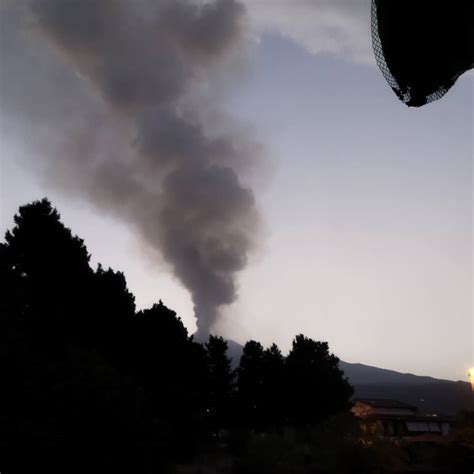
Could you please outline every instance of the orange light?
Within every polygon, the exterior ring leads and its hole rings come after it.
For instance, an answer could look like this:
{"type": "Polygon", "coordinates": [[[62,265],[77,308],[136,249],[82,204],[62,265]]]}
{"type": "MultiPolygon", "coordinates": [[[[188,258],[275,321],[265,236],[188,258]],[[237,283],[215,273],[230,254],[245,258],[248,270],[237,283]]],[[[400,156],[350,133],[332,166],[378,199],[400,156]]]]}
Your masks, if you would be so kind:
{"type": "Polygon", "coordinates": [[[472,368],[468,370],[468,377],[469,377],[472,389],[474,392],[474,368],[472,368]]]}

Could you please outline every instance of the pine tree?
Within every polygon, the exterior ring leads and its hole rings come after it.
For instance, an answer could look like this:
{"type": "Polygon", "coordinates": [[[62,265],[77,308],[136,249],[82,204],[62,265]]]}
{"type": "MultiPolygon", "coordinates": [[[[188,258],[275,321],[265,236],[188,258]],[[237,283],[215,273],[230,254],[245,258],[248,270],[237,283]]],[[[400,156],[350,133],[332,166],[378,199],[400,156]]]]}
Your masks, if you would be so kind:
{"type": "Polygon", "coordinates": [[[342,372],[339,368],[339,359],[329,352],[328,343],[316,341],[299,334],[293,341],[292,348],[286,359],[287,413],[290,419],[299,424],[309,424],[323,420],[329,416],[349,408],[349,400],[353,392],[352,387],[344,377],[342,372]]]}
{"type": "Polygon", "coordinates": [[[230,419],[234,385],[234,372],[231,366],[231,361],[227,354],[227,342],[221,337],[211,335],[205,346],[207,350],[208,376],[208,404],[207,408],[208,418],[213,427],[220,428],[227,425],[230,419]]]}
{"type": "Polygon", "coordinates": [[[285,385],[285,359],[280,350],[276,344],[273,344],[264,351],[262,362],[262,390],[264,409],[263,417],[267,425],[279,425],[284,421],[285,385]]]}
{"type": "Polygon", "coordinates": [[[261,343],[251,340],[244,345],[243,351],[237,371],[238,378],[237,383],[238,393],[238,403],[242,420],[253,426],[260,424],[263,410],[263,360],[264,350],[261,343]]]}

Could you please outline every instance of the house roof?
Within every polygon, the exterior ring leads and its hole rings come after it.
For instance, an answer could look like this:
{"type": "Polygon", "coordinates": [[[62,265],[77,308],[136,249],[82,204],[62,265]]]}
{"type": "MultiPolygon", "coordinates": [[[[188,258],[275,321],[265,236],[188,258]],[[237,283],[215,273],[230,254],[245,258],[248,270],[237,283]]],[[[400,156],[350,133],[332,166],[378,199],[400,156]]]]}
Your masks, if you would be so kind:
{"type": "Polygon", "coordinates": [[[454,418],[440,415],[435,416],[433,415],[418,415],[416,414],[408,415],[375,414],[364,417],[364,421],[376,421],[395,420],[409,422],[420,422],[443,423],[452,423],[454,418]]]}
{"type": "Polygon", "coordinates": [[[358,398],[353,400],[354,403],[361,403],[370,406],[374,408],[385,408],[402,409],[417,410],[417,406],[410,405],[396,400],[386,399],[364,399],[358,398]]]}

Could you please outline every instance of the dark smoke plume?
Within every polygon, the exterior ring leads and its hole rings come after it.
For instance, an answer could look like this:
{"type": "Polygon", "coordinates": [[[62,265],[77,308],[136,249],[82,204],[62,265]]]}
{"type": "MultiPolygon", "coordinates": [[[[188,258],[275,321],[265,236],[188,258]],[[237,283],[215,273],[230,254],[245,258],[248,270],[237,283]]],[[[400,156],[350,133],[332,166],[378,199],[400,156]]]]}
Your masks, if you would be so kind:
{"type": "Polygon", "coordinates": [[[2,86],[2,109],[12,117],[12,133],[37,135],[36,144],[51,153],[45,169],[55,183],[69,192],[77,192],[93,201],[99,208],[118,216],[136,227],[144,240],[163,255],[177,277],[191,293],[200,337],[205,337],[215,322],[221,306],[231,304],[237,297],[236,273],[245,267],[254,242],[259,220],[252,191],[242,184],[240,171],[257,149],[237,133],[211,134],[203,115],[215,106],[205,86],[208,74],[223,63],[240,47],[244,10],[236,0],[193,1],[175,0],[36,0],[19,4],[12,2],[10,23],[3,44],[5,74],[2,86]],[[22,54],[32,53],[31,38],[49,48],[40,61],[30,58],[38,69],[35,77],[25,77],[28,69],[18,57],[18,44],[23,46],[22,54]]]}

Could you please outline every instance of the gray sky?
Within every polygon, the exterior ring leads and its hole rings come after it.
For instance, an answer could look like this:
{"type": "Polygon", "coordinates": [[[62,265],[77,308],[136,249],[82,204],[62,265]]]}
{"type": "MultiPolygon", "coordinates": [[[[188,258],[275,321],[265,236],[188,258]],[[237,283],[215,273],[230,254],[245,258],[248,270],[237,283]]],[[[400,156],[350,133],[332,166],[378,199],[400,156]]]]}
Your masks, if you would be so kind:
{"type": "MultiPolygon", "coordinates": [[[[239,297],[216,326],[217,332],[241,342],[252,337],[268,344],[274,341],[287,351],[293,336],[298,333],[329,342],[332,350],[343,360],[452,379],[464,378],[467,367],[474,365],[472,295],[472,209],[473,75],[463,77],[444,98],[421,109],[408,109],[396,99],[371,59],[368,2],[247,0],[250,22],[245,55],[232,79],[222,86],[222,74],[214,79],[223,109],[239,119],[265,148],[265,170],[249,176],[264,223],[264,235],[247,268],[239,276],[239,297]]],[[[59,209],[66,224],[84,238],[94,261],[123,270],[141,308],[161,299],[178,312],[190,330],[196,329],[190,296],[173,276],[167,263],[153,259],[128,226],[93,207],[89,202],[67,195],[32,164],[32,151],[21,142],[21,133],[10,134],[3,115],[1,142],[1,232],[12,226],[12,216],[20,204],[48,195],[59,209]]]]}

